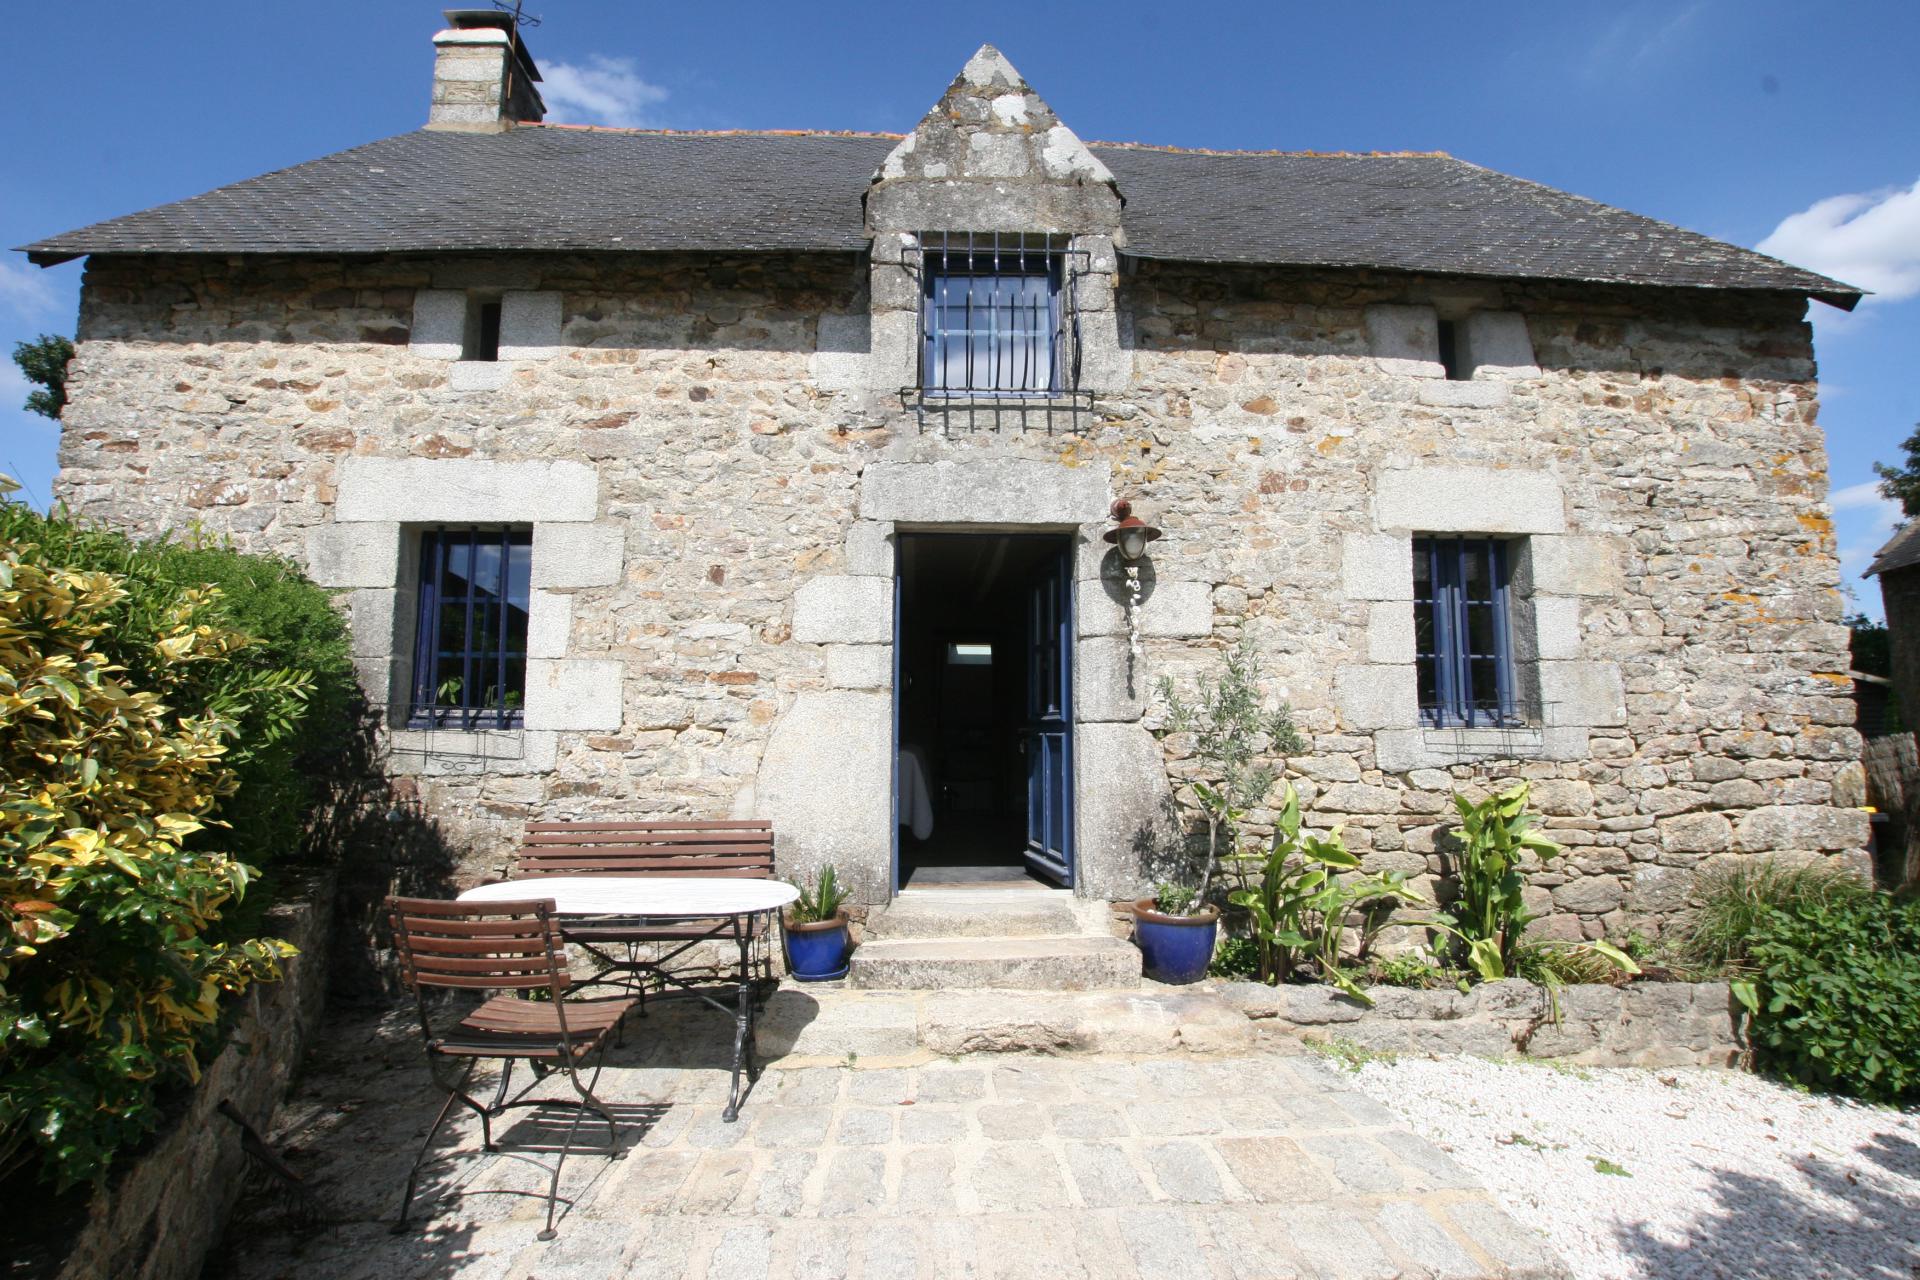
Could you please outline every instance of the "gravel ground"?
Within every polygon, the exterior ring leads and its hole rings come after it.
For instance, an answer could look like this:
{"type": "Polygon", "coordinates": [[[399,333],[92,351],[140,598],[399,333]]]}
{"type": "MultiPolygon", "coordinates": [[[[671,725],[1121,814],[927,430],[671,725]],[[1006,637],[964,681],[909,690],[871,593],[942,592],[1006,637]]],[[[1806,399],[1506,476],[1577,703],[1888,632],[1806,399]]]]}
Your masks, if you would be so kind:
{"type": "Polygon", "coordinates": [[[1894,1111],[1799,1093],[1748,1074],[1700,1069],[1588,1069],[1458,1058],[1366,1062],[1355,1082],[1478,1175],[1512,1216],[1543,1231],[1581,1280],[1814,1280],[1920,1280],[1920,1110],[1894,1111]]]}

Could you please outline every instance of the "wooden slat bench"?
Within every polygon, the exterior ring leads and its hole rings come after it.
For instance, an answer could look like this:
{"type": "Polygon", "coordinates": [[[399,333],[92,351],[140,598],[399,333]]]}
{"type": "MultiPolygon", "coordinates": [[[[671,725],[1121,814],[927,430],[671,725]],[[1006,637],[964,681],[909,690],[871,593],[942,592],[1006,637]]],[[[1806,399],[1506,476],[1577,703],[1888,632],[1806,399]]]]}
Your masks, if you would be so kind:
{"type": "Polygon", "coordinates": [[[770,820],[675,820],[636,822],[597,822],[580,820],[529,823],[512,871],[515,878],[557,874],[586,875],[645,875],[772,878],[774,868],[774,835],[770,820]]]}
{"type": "MultiPolygon", "coordinates": [[[[774,874],[774,831],[768,820],[669,820],[634,822],[576,820],[528,823],[509,872],[514,879],[564,875],[587,876],[772,878],[774,874]]],[[[671,959],[689,944],[716,938],[719,920],[652,921],[608,919],[568,922],[564,935],[613,967],[635,973],[649,967],[639,960],[637,948],[643,944],[681,944],[661,959],[671,959]],[[607,944],[627,947],[625,963],[599,949],[607,944]]],[[[769,975],[772,969],[763,947],[769,926],[756,916],[751,938],[769,975]]]]}

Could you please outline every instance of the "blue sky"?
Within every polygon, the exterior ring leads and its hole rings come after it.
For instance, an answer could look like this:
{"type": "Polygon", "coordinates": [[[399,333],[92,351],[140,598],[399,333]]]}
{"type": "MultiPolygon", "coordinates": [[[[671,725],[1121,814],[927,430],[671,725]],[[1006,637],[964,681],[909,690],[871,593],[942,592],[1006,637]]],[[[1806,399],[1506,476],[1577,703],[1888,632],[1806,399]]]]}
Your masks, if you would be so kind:
{"type": "MultiPolygon", "coordinates": [[[[1535,3],[1168,6],[1160,3],[875,6],[827,3],[663,5],[620,0],[528,0],[544,24],[528,32],[555,119],[668,128],[910,129],[979,42],[996,42],[1083,138],[1226,148],[1441,151],[1795,260],[1880,292],[1851,317],[1814,303],[1839,534],[1850,582],[1891,527],[1893,512],[1873,494],[1871,462],[1892,459],[1920,415],[1920,169],[1920,6],[1912,3],[1535,3]]],[[[0,244],[9,245],[177,198],[417,126],[424,120],[439,6],[407,0],[335,0],[320,7],[214,0],[160,7],[114,0],[85,7],[22,5],[10,12],[9,106],[0,153],[0,244]]],[[[42,271],[12,254],[0,266],[0,344],[74,327],[79,265],[42,271]]],[[[16,409],[27,390],[9,363],[0,369],[0,464],[44,499],[53,468],[54,424],[16,409]]],[[[1859,603],[1878,613],[1877,593],[1866,583],[1859,603]]]]}

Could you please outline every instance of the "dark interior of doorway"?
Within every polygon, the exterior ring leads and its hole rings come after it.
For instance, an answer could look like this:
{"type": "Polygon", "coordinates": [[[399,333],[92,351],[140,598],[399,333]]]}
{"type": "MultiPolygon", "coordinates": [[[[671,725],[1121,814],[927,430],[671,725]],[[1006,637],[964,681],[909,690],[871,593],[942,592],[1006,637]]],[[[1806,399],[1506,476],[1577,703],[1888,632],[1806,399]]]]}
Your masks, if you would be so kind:
{"type": "Polygon", "coordinates": [[[900,887],[972,884],[1046,884],[1028,872],[1024,857],[1028,796],[1027,765],[1022,750],[1029,654],[1025,638],[1028,585],[1040,567],[1061,553],[1065,535],[907,533],[898,538],[902,600],[899,698],[902,773],[919,768],[931,812],[931,830],[925,839],[916,837],[911,819],[913,780],[900,779],[900,887]]]}

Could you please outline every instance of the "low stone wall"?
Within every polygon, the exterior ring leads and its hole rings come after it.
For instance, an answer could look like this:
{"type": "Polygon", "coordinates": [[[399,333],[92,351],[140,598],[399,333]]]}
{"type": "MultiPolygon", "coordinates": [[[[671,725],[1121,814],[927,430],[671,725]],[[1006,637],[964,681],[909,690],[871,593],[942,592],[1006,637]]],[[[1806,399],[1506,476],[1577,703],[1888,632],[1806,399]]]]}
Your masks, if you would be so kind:
{"type": "Polygon", "coordinates": [[[1251,1018],[1286,1024],[1308,1038],[1341,1039],[1375,1051],[1451,1053],[1558,1060],[1583,1065],[1612,1066],[1736,1065],[1744,1052],[1727,983],[1638,982],[1626,986],[1576,985],[1559,990],[1559,1019],[1545,990],[1522,980],[1478,984],[1467,991],[1370,988],[1375,1004],[1371,1009],[1327,986],[1268,987],[1255,983],[1226,983],[1220,993],[1251,1018]]]}
{"type": "Polygon", "coordinates": [[[97,1193],[58,1277],[62,1280],[190,1280],[200,1274],[206,1254],[218,1240],[242,1188],[247,1166],[239,1128],[216,1111],[227,1100],[259,1131],[265,1133],[325,1009],[327,940],[333,913],[334,877],[316,877],[302,899],[275,908],[266,918],[262,933],[291,941],[301,953],[287,962],[284,980],[252,988],[224,1049],[205,1070],[189,1103],[142,1154],[119,1168],[108,1187],[97,1193]]]}

